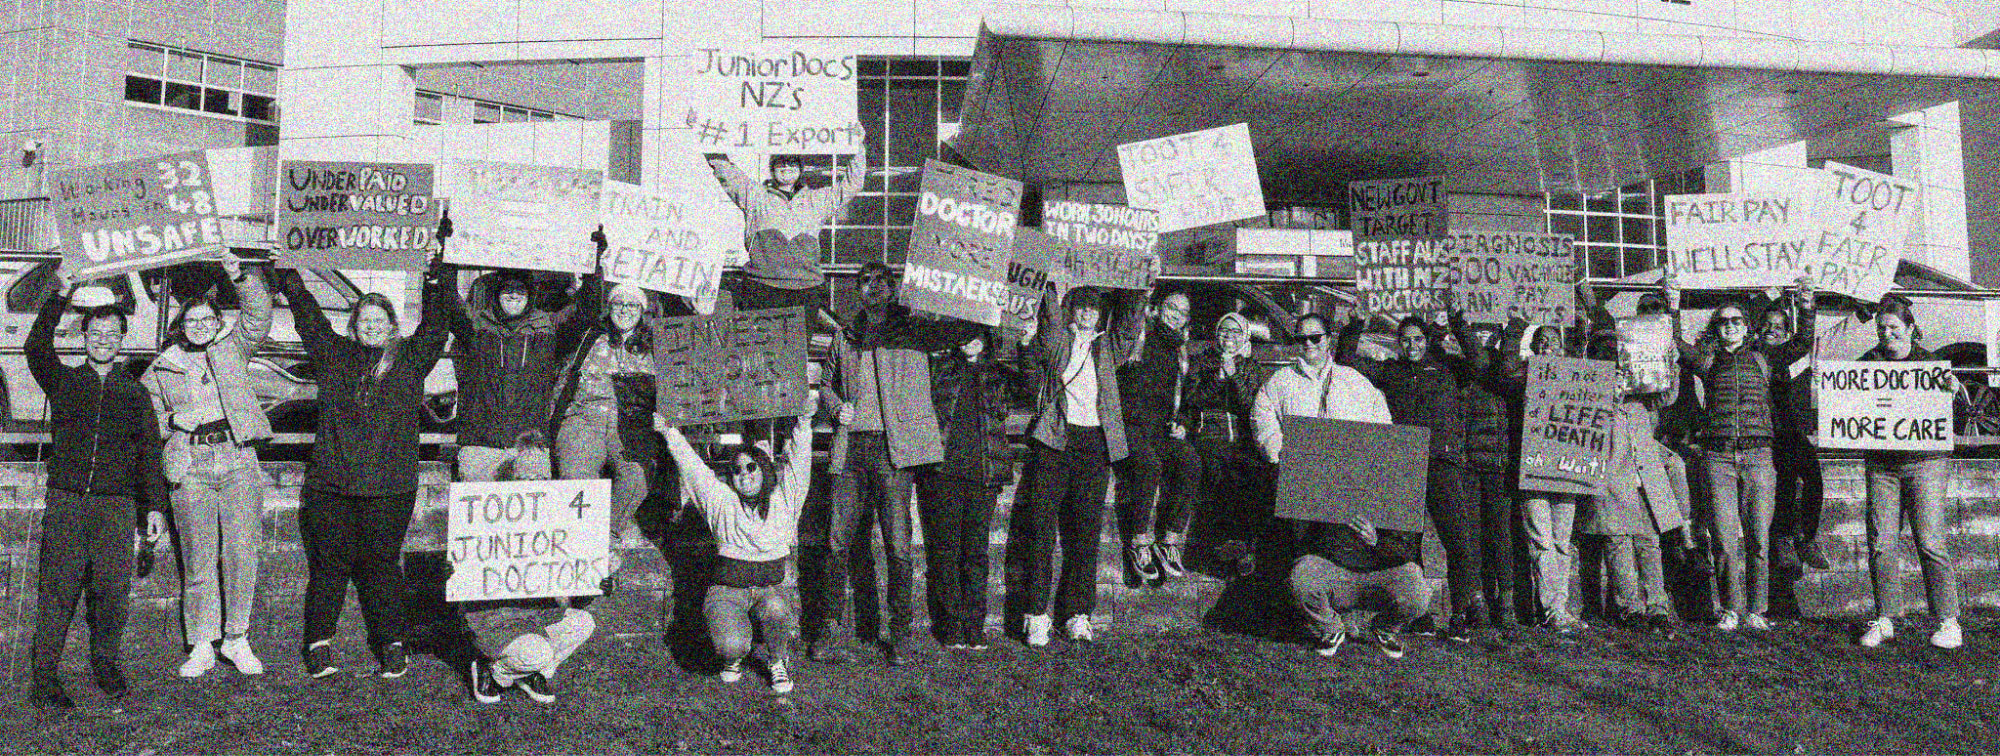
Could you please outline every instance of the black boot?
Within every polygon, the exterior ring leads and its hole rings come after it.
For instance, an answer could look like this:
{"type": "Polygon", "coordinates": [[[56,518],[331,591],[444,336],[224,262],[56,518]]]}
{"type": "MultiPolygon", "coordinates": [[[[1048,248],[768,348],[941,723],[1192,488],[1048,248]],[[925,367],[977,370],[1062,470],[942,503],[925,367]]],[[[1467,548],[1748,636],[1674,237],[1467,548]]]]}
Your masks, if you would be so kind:
{"type": "Polygon", "coordinates": [[[64,710],[75,708],[74,702],[64,690],[56,674],[51,672],[44,674],[39,673],[34,676],[30,698],[32,704],[41,708],[64,710]]]}
{"type": "Polygon", "coordinates": [[[94,680],[97,685],[109,698],[116,699],[124,697],[129,691],[129,684],[116,658],[92,654],[91,659],[94,680]]]}

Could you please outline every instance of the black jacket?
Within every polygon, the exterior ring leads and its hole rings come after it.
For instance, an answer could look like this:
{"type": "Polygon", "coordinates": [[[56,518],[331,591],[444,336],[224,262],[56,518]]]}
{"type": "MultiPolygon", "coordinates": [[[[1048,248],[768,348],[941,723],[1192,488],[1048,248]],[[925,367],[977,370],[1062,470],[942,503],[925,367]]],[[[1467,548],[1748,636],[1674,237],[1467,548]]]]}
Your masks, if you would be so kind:
{"type": "MultiPolygon", "coordinates": [[[[517,318],[502,319],[493,288],[485,277],[474,286],[473,297],[478,306],[468,307],[459,297],[456,286],[442,287],[450,305],[446,310],[457,353],[459,445],[503,448],[515,446],[525,433],[544,433],[545,419],[560,372],[577,347],[579,339],[597,317],[600,283],[596,276],[590,276],[565,310],[553,313],[532,308],[517,318]]],[[[455,266],[447,266],[447,280],[452,280],[455,266]]]]}
{"type": "Polygon", "coordinates": [[[993,486],[1003,485],[1013,478],[1013,457],[1005,427],[1009,411],[1017,397],[1025,399],[1029,391],[1025,377],[1015,368],[989,358],[978,362],[970,361],[957,348],[932,361],[933,397],[943,433],[944,459],[938,470],[944,474],[993,486]]]}
{"type": "Polygon", "coordinates": [[[1204,434],[1200,419],[1203,412],[1226,412],[1231,416],[1236,438],[1242,443],[1254,445],[1251,416],[1256,396],[1273,372],[1271,368],[1249,357],[1238,358],[1234,373],[1227,377],[1221,375],[1221,351],[1211,346],[1191,356],[1182,405],[1181,421],[1191,437],[1204,434]]]}
{"type": "Polygon", "coordinates": [[[1123,417],[1129,435],[1162,439],[1168,435],[1170,422],[1175,419],[1175,398],[1185,387],[1186,380],[1181,374],[1181,352],[1186,346],[1185,338],[1156,319],[1150,322],[1137,359],[1117,367],[1123,417]]]}
{"type": "Polygon", "coordinates": [[[1465,444],[1465,417],[1459,390],[1473,378],[1471,362],[1443,351],[1442,330],[1427,324],[1425,329],[1431,345],[1424,359],[1416,361],[1399,358],[1378,362],[1362,356],[1357,352],[1363,320],[1354,320],[1342,329],[1335,361],[1355,369],[1371,380],[1383,392],[1395,423],[1430,428],[1430,451],[1434,459],[1463,460],[1465,444]]]}
{"type": "Polygon", "coordinates": [[[383,376],[374,375],[384,350],[335,333],[322,310],[295,270],[276,270],[276,289],[284,295],[294,315],[296,327],[313,366],[318,389],[319,415],[304,486],[310,489],[353,497],[386,497],[416,490],[421,402],[425,399],[424,381],[439,359],[448,334],[446,304],[441,275],[429,275],[424,288],[424,317],[412,335],[401,340],[392,365],[383,376]]]}
{"type": "Polygon", "coordinates": [[[1422,533],[1377,528],[1377,542],[1372,546],[1365,543],[1353,529],[1341,524],[1294,520],[1293,525],[1299,553],[1316,555],[1352,572],[1369,573],[1390,569],[1417,561],[1421,554],[1422,533]]]}
{"type": "Polygon", "coordinates": [[[54,349],[54,333],[70,298],[63,292],[52,293],[44,302],[26,340],[25,349],[31,373],[49,400],[52,442],[46,467],[48,487],[81,494],[131,496],[138,504],[138,512],[167,510],[168,489],[161,465],[162,440],[147,390],[121,361],[102,374],[88,365],[63,365],[54,349]]]}

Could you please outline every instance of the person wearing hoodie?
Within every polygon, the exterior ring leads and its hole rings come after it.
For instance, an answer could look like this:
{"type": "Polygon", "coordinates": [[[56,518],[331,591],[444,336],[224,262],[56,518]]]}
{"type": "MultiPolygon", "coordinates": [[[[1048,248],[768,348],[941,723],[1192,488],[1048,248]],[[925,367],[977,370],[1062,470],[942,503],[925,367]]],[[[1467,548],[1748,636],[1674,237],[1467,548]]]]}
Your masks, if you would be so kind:
{"type": "MultiPolygon", "coordinates": [[[[1470,629],[1485,624],[1484,602],[1481,595],[1483,558],[1478,504],[1466,493],[1465,414],[1460,401],[1461,389],[1475,378],[1475,362],[1443,350],[1444,329],[1415,316],[1404,317],[1395,327],[1402,353],[1394,359],[1379,362],[1359,354],[1358,345],[1366,320],[1354,319],[1342,330],[1336,360],[1365,375],[1385,393],[1395,422],[1430,428],[1430,457],[1426,490],[1427,507],[1446,554],[1447,582],[1451,597],[1452,618],[1446,633],[1451,640],[1469,640],[1470,629]]],[[[1459,333],[1458,343],[1470,343],[1470,336],[1459,333]]],[[[1462,331],[1462,316],[1451,320],[1462,331]]],[[[1447,293],[1446,309],[1455,310],[1447,293]]]]}
{"type": "Polygon", "coordinates": [[[1460,344],[1466,359],[1471,360],[1474,379],[1463,384],[1460,401],[1465,413],[1466,482],[1468,495],[1479,504],[1481,533],[1485,545],[1482,578],[1484,598],[1496,627],[1507,628],[1517,625],[1516,603],[1523,592],[1516,589],[1516,556],[1523,550],[1515,481],[1515,437],[1510,431],[1507,394],[1501,375],[1503,341],[1499,329],[1483,324],[1460,330],[1470,338],[1460,344]]]}
{"type": "Polygon", "coordinates": [[[214,300],[201,295],[184,302],[171,325],[170,344],[151,364],[141,381],[148,387],[160,426],[167,434],[162,454],[164,475],[173,487],[171,497],[184,558],[181,612],[190,654],[178,671],[182,677],[200,677],[214,667],[218,652],[243,674],[261,674],[264,666],[247,639],[255,597],[263,535],[263,516],[266,481],[255,445],[271,438],[270,424],[251,388],[247,364],[270,333],[273,306],[262,275],[246,272],[234,255],[224,255],[221,266],[234,284],[242,310],[233,328],[226,328],[214,300]]]}
{"type": "Polygon", "coordinates": [[[597,318],[601,279],[597,274],[586,277],[566,308],[553,312],[534,307],[532,278],[524,271],[500,271],[481,278],[472,285],[473,307],[460,297],[456,284],[445,288],[451,332],[454,338],[459,386],[457,473],[459,481],[482,482],[510,479],[548,479],[552,472],[545,417],[561,370],[583,334],[597,318]]]}
{"type": "Polygon", "coordinates": [[[804,176],[802,157],[795,155],[773,155],[769,161],[770,179],[757,183],[724,155],[711,154],[708,162],[724,188],[745,214],[745,248],[748,258],[733,290],[737,309],[748,310],[801,306],[808,308],[809,316],[827,307],[825,277],[820,267],[823,256],[820,241],[821,227],[842,217],[856,194],[862,190],[867,176],[865,151],[852,156],[845,170],[832,175],[830,184],[821,186],[804,176]]]}
{"type": "Polygon", "coordinates": [[[434,266],[425,278],[422,320],[409,337],[402,337],[394,304],[380,293],[365,294],[353,305],[345,336],[334,331],[323,310],[296,270],[277,269],[275,287],[286,299],[317,378],[319,409],[316,434],[301,493],[300,532],[307,556],[308,579],[304,601],[302,651],[308,675],[321,679],[339,671],[331,645],[350,581],[355,585],[382,678],[400,678],[407,672],[405,578],[399,559],[415,505],[424,382],[440,357],[448,337],[442,270],[434,266]]]}
{"type": "Polygon", "coordinates": [[[1120,530],[1125,536],[1124,564],[1128,583],[1136,587],[1185,575],[1184,550],[1200,482],[1201,464],[1180,414],[1189,368],[1187,334],[1191,306],[1187,294],[1175,291],[1156,295],[1138,359],[1119,368],[1119,382],[1130,456],[1117,466],[1120,530]]]}
{"type": "MultiPolygon", "coordinates": [[[[1935,647],[1949,649],[1961,647],[1964,641],[1960,619],[1960,591],[1945,530],[1946,493],[1950,482],[1951,452],[1866,451],[1865,455],[1870,573],[1877,613],[1859,640],[1863,647],[1876,647],[1893,637],[1898,559],[1896,552],[1902,524],[1908,522],[1923,574],[1929,606],[1939,624],[1928,640],[1935,647]]],[[[1874,313],[1879,344],[1857,359],[1867,362],[1931,361],[1940,359],[1919,345],[1923,335],[1907,301],[1894,297],[1886,298],[1874,313]]],[[[1964,388],[1952,377],[1956,409],[1963,410],[1965,395],[1964,388]]]]}
{"type": "Polygon", "coordinates": [[[64,365],[55,351],[53,336],[74,295],[71,282],[59,271],[55,288],[44,300],[24,345],[31,374],[49,400],[51,437],[39,550],[36,618],[30,662],[32,672],[31,703],[43,708],[68,709],[75,705],[61,685],[58,670],[78,599],[88,590],[86,621],[90,631],[90,658],[94,681],[107,696],[118,700],[130,690],[120,662],[134,555],[134,531],[142,520],[150,542],[165,532],[166,483],[161,471],[161,440],[155,415],[146,390],[120,356],[127,325],[126,313],[111,304],[86,309],[78,322],[86,354],[83,365],[64,365]]]}
{"type": "Polygon", "coordinates": [[[1014,478],[1012,452],[1006,433],[1006,421],[1015,397],[1028,393],[1021,372],[993,357],[999,346],[996,332],[983,328],[980,335],[932,360],[933,398],[943,434],[944,460],[920,469],[916,478],[919,513],[926,538],[927,587],[933,633],[947,649],[979,650],[987,647],[986,627],[991,521],[1000,488],[1014,478]]]}

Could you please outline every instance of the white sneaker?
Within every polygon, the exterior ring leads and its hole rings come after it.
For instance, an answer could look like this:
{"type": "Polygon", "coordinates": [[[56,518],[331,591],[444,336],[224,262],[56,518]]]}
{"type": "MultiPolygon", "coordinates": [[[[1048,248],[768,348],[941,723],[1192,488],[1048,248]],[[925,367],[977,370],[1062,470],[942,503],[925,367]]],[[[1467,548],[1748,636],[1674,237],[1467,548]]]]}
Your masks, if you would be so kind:
{"type": "Polygon", "coordinates": [[[737,683],[742,677],[743,668],[741,659],[729,661],[718,673],[719,680],[724,683],[737,683]]]}
{"type": "Polygon", "coordinates": [[[1069,640],[1076,642],[1094,642],[1094,632],[1090,616],[1085,614],[1071,616],[1065,623],[1065,633],[1069,640]]]}
{"type": "Polygon", "coordinates": [[[1893,638],[1895,634],[1893,620],[1888,617],[1879,617],[1870,622],[1859,642],[1861,646],[1871,648],[1880,646],[1887,640],[1893,638]]]}
{"type": "Polygon", "coordinates": [[[245,675],[260,675],[265,671],[263,663],[255,654],[247,640],[247,636],[224,640],[219,649],[220,655],[236,667],[239,673],[245,675]]]}
{"type": "Polygon", "coordinates": [[[1051,616],[1046,614],[1026,615],[1024,620],[1027,645],[1035,647],[1047,646],[1049,643],[1052,620],[1051,616]]]}
{"type": "Polygon", "coordinates": [[[1771,623],[1761,614],[1752,612],[1748,614],[1744,617],[1743,624],[1749,629],[1762,631],[1771,629],[1771,623]]]}
{"type": "Polygon", "coordinates": [[[788,672],[787,666],[784,661],[776,661],[769,664],[770,680],[770,687],[773,692],[779,694],[786,694],[792,692],[794,684],[788,672]]]}
{"type": "Polygon", "coordinates": [[[1720,616],[1714,627],[1718,630],[1723,631],[1733,631],[1738,629],[1740,625],[1740,617],[1735,611],[1723,611],[1720,616]]]}
{"type": "Polygon", "coordinates": [[[1938,628],[1930,637],[1930,644],[1936,647],[1946,649],[1954,649],[1963,646],[1963,633],[1958,618],[1948,618],[1941,621],[1938,628]]]}
{"type": "Polygon", "coordinates": [[[186,661],[179,668],[179,675],[185,678],[199,678],[214,667],[216,660],[216,652],[214,646],[208,642],[196,643],[186,661]]]}

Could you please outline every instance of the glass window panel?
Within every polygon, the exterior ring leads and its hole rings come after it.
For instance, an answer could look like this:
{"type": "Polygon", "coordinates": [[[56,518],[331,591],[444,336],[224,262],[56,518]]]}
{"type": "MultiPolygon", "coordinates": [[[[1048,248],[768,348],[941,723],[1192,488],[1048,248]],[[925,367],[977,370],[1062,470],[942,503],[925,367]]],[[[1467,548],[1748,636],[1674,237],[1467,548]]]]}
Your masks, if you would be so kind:
{"type": "Polygon", "coordinates": [[[834,231],[833,255],[835,264],[860,264],[881,258],[883,231],[878,228],[845,228],[834,231]]]}
{"type": "Polygon", "coordinates": [[[937,62],[933,59],[897,59],[889,62],[889,75],[893,77],[905,76],[928,77],[933,77],[937,75],[937,62]]]}
{"type": "Polygon", "coordinates": [[[204,81],[210,85],[235,89],[241,89],[242,83],[243,67],[241,63],[231,60],[216,58],[212,58],[207,61],[204,81]]]}
{"type": "Polygon", "coordinates": [[[244,67],[243,75],[244,79],[243,89],[250,92],[269,95],[276,94],[276,71],[274,67],[253,63],[247,63],[244,67]]]}
{"type": "Polygon", "coordinates": [[[919,170],[911,170],[899,173],[890,177],[887,183],[889,192],[906,193],[913,193],[920,190],[922,178],[922,172],[919,166],[919,170]]]}
{"type": "Polygon", "coordinates": [[[510,123],[525,122],[529,120],[527,111],[521,108],[507,107],[502,109],[504,122],[510,123]]]}
{"type": "Polygon", "coordinates": [[[135,73],[139,73],[157,77],[163,75],[165,60],[165,52],[163,48],[131,42],[128,46],[128,70],[135,73]]]}
{"type": "Polygon", "coordinates": [[[168,67],[166,75],[170,78],[180,79],[193,82],[202,81],[202,55],[175,50],[169,50],[167,59],[168,67]]]}
{"type": "Polygon", "coordinates": [[[1551,213],[1549,217],[1551,233],[1560,234],[1568,234],[1576,237],[1581,241],[1583,236],[1583,226],[1582,216],[1569,214],[1559,214],[1551,213]]]}
{"type": "Polygon", "coordinates": [[[126,76],[125,98],[129,101],[157,104],[161,103],[162,85],[158,80],[136,76],[126,76]]]}
{"type": "Polygon", "coordinates": [[[941,123],[959,123],[966,85],[961,81],[944,81],[939,83],[939,113],[938,118],[941,123]]]}
{"type": "Polygon", "coordinates": [[[1626,218],[1622,220],[1623,234],[1622,241],[1627,244],[1652,245],[1654,220],[1650,218],[1626,218]]]}
{"type": "Polygon", "coordinates": [[[201,110],[202,98],[202,88],[196,85],[167,82],[164,86],[164,95],[162,104],[171,107],[193,110],[201,110]]]}
{"type": "Polygon", "coordinates": [[[1615,217],[1595,216],[1587,216],[1587,241],[1594,243],[1612,243],[1618,241],[1618,221],[1615,217]]]}
{"type": "Polygon", "coordinates": [[[888,100],[890,112],[889,123],[889,166],[921,166],[925,158],[935,156],[937,127],[936,110],[937,82],[929,80],[889,80],[888,100]]]}
{"type": "Polygon", "coordinates": [[[888,129],[884,106],[886,81],[878,80],[861,80],[857,87],[857,118],[866,130],[865,146],[871,166],[882,166],[883,145],[888,129]]]}
{"type": "Polygon", "coordinates": [[[918,201],[917,195],[890,195],[886,200],[887,226],[912,226],[918,201]]]}
{"type": "Polygon", "coordinates": [[[967,60],[944,60],[939,63],[941,76],[963,78],[969,76],[971,62],[967,60]]]}
{"type": "Polygon", "coordinates": [[[274,99],[266,96],[253,94],[246,94],[243,99],[243,116],[250,119],[273,122],[277,120],[276,108],[274,99]]]}
{"type": "Polygon", "coordinates": [[[1652,204],[1650,195],[1643,194],[1627,194],[1622,197],[1620,210],[1625,213],[1645,215],[1652,213],[1652,204]]]}
{"type": "Polygon", "coordinates": [[[1624,275],[1630,275],[1654,269],[1659,266],[1657,249],[1647,247],[1625,247],[1623,254],[1624,275]]]}
{"type": "Polygon", "coordinates": [[[1566,210],[1576,210],[1581,208],[1580,197],[1570,194],[1547,194],[1549,209],[1566,210]]]}
{"type": "Polygon", "coordinates": [[[240,98],[242,94],[218,88],[207,88],[205,91],[203,111],[210,113],[228,115],[240,115],[241,111],[240,98]]]}
{"type": "Polygon", "coordinates": [[[863,195],[855,197],[849,206],[846,218],[845,225],[879,226],[884,224],[883,218],[884,197],[878,195],[874,196],[863,195]]]}
{"type": "Polygon", "coordinates": [[[1614,212],[1616,208],[1615,199],[1608,197],[1595,197],[1587,198],[1585,203],[1587,212],[1614,212]]]}
{"type": "Polygon", "coordinates": [[[892,228],[887,231],[884,248],[885,257],[884,262],[891,265],[902,265],[906,260],[910,236],[910,230],[906,228],[899,229],[892,228]]]}
{"type": "Polygon", "coordinates": [[[885,60],[878,58],[861,58],[858,62],[858,74],[865,77],[870,76],[879,77],[886,74],[888,65],[885,60]]]}
{"type": "Polygon", "coordinates": [[[529,114],[532,121],[551,121],[556,120],[554,114],[546,112],[534,111],[529,114]]]}
{"type": "Polygon", "coordinates": [[[1620,268],[1621,259],[1615,250],[1592,246],[1586,248],[1586,254],[1590,264],[1590,275],[1595,278],[1614,278],[1621,277],[1620,268]]]}
{"type": "Polygon", "coordinates": [[[419,92],[416,94],[414,115],[416,119],[433,123],[442,123],[442,95],[435,93],[419,92]]]}
{"type": "Polygon", "coordinates": [[[491,103],[477,102],[474,107],[474,124],[499,123],[503,116],[500,106],[491,103]]]}

